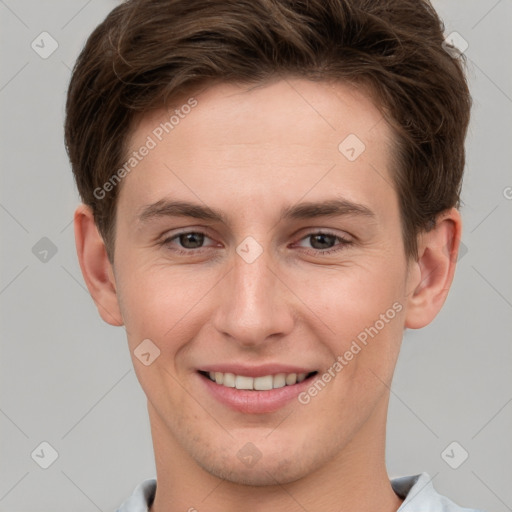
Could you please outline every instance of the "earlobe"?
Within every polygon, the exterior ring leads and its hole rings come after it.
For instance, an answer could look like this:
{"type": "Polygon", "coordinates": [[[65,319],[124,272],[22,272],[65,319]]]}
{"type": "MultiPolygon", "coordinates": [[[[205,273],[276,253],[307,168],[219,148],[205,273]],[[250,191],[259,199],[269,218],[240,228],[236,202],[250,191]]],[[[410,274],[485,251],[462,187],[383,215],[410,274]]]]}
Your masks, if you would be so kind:
{"type": "Polygon", "coordinates": [[[409,272],[407,305],[405,327],[415,329],[421,328],[429,324],[439,312],[447,297],[453,278],[455,270],[462,229],[462,224],[459,212],[454,207],[438,216],[435,227],[429,231],[421,234],[418,243],[418,260],[412,264],[409,272]]]}
{"type": "Polygon", "coordinates": [[[123,325],[123,321],[119,306],[112,266],[108,258],[104,242],[95,224],[91,209],[86,205],[82,204],[76,209],[74,216],[75,243],[80,266],[87,287],[95,303],[101,318],[110,325],[117,326],[123,325]]]}

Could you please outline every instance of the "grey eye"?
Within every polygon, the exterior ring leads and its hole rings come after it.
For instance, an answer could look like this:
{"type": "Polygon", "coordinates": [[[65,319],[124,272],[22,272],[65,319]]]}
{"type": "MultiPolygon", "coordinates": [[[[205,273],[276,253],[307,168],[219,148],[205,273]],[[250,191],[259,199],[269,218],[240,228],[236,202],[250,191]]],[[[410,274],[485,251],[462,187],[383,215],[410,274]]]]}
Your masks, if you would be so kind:
{"type": "Polygon", "coordinates": [[[312,247],[319,250],[324,249],[331,248],[335,244],[337,237],[333,235],[319,233],[317,234],[309,235],[310,242],[312,247]]]}
{"type": "Polygon", "coordinates": [[[180,234],[178,238],[180,243],[184,248],[193,249],[198,248],[202,246],[204,242],[204,234],[200,233],[190,232],[192,233],[188,233],[180,234]]]}

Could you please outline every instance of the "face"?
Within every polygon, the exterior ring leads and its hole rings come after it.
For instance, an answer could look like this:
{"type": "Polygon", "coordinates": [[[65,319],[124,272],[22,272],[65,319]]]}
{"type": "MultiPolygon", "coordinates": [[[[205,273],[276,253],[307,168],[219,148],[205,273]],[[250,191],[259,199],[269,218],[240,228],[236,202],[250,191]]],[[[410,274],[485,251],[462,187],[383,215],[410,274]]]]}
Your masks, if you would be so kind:
{"type": "Polygon", "coordinates": [[[409,275],[402,237],[398,199],[392,184],[392,132],[365,92],[343,84],[331,84],[295,79],[249,88],[229,84],[217,85],[195,96],[196,106],[180,110],[180,120],[167,134],[161,127],[174,112],[159,111],[140,119],[131,136],[131,152],[153,140],[155,144],[123,180],[117,210],[114,272],[117,295],[137,376],[147,396],[154,441],[220,478],[259,485],[294,481],[339,459],[384,432],[388,390],[403,333],[409,275]],[[138,359],[143,351],[146,365],[138,359]]]}

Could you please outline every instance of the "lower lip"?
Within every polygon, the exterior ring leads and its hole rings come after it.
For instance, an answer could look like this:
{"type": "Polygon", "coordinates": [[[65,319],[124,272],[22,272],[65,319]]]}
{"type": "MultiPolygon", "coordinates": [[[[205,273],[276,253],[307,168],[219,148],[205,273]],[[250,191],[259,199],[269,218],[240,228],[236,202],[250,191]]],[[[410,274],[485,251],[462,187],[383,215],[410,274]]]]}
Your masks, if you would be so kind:
{"type": "Polygon", "coordinates": [[[240,390],[217,384],[204,375],[197,373],[208,390],[218,401],[236,411],[248,414],[258,414],[275,412],[294,399],[310,385],[316,374],[299,383],[293,385],[275,389],[263,391],[249,390],[240,390]]]}

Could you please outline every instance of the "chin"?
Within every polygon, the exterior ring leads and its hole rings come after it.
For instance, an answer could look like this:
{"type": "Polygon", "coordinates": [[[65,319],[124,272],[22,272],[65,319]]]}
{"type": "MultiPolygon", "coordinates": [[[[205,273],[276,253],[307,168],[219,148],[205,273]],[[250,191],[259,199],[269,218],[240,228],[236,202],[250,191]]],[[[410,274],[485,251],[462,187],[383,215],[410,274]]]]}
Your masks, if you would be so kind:
{"type": "Polygon", "coordinates": [[[308,474],[309,471],[305,467],[298,468],[293,466],[292,462],[285,464],[282,462],[272,462],[260,460],[252,467],[245,467],[237,460],[230,464],[222,462],[212,461],[204,462],[206,461],[197,461],[205,471],[216,477],[230,482],[234,484],[256,486],[272,486],[280,484],[287,484],[299,480],[308,474]]]}
{"type": "Polygon", "coordinates": [[[215,452],[191,454],[199,466],[213,476],[236,484],[256,486],[270,486],[288,484],[303,478],[326,462],[325,458],[321,456],[322,450],[315,451],[312,446],[307,447],[275,446],[267,445],[261,449],[261,457],[247,464],[240,460],[238,452],[233,453],[232,448],[220,448],[215,452]]]}

